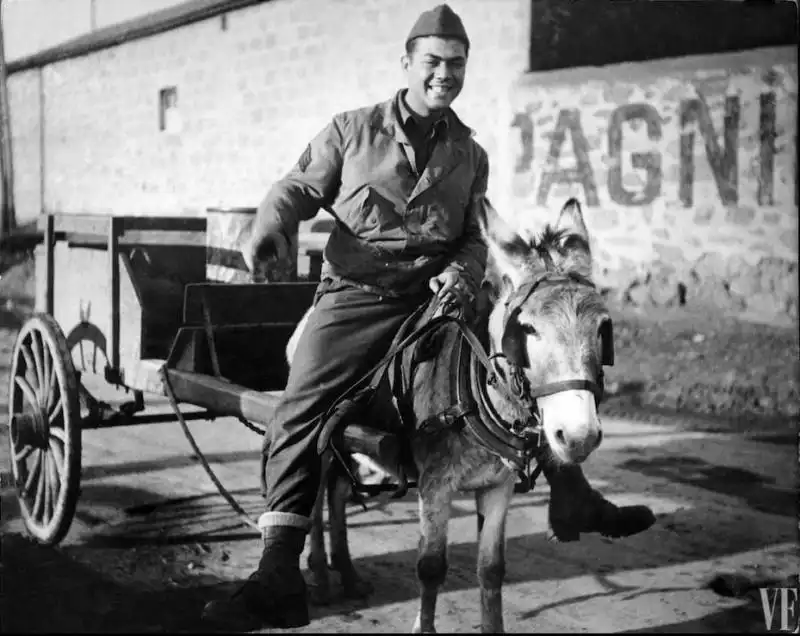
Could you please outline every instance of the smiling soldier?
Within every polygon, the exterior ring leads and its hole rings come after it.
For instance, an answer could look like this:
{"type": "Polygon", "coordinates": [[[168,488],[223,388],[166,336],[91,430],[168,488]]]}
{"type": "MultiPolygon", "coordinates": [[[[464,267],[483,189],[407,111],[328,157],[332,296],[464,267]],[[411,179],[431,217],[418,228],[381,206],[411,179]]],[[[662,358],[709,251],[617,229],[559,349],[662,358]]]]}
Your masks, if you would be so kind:
{"type": "MultiPolygon", "coordinates": [[[[299,565],[321,476],[321,460],[316,451],[322,416],[336,398],[385,354],[402,323],[435,293],[445,302],[460,303],[469,314],[485,273],[487,250],[481,235],[478,215],[487,189],[488,156],[450,107],[463,88],[470,43],[461,20],[446,4],[422,13],[408,36],[402,62],[408,86],[386,102],[333,116],[332,121],[312,140],[288,175],[273,185],[258,210],[244,258],[251,270],[257,261],[285,258],[300,221],[312,219],[321,207],[333,207],[338,218],[324,251],[324,263],[313,309],[296,345],[287,384],[273,418],[271,439],[265,440],[266,468],[266,510],[259,519],[264,547],[258,568],[232,597],[208,603],[203,616],[229,630],[300,626],[309,623],[306,587],[299,565]]],[[[574,539],[583,531],[623,536],[642,531],[654,522],[651,511],[642,507],[618,508],[591,489],[578,466],[548,476],[553,491],[549,519],[556,535],[574,539]]]]}

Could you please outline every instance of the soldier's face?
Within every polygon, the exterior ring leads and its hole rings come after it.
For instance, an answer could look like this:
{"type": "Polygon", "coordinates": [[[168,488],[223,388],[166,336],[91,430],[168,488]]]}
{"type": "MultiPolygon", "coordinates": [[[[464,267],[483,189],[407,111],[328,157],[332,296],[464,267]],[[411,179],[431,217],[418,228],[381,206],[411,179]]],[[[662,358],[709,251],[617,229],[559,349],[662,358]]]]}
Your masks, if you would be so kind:
{"type": "Polygon", "coordinates": [[[423,116],[431,112],[446,108],[452,103],[462,90],[466,71],[467,53],[465,44],[459,40],[431,36],[414,40],[415,48],[411,54],[402,56],[402,64],[408,80],[408,99],[413,109],[428,112],[418,112],[423,116]]]}

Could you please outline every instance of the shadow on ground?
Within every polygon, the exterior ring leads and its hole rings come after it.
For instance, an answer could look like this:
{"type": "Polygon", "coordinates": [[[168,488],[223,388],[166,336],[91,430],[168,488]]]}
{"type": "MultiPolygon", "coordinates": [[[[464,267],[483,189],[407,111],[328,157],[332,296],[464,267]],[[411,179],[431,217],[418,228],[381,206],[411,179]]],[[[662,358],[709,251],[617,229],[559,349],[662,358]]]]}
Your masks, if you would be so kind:
{"type": "Polygon", "coordinates": [[[740,499],[748,508],[773,515],[797,517],[798,492],[774,486],[775,480],[744,468],[733,466],[723,466],[712,464],[698,457],[687,457],[665,456],[664,457],[632,458],[619,463],[619,468],[634,470],[650,477],[665,477],[675,482],[693,486],[740,499]]]}
{"type": "Polygon", "coordinates": [[[205,627],[198,621],[203,602],[202,588],[171,588],[157,585],[152,590],[138,590],[117,584],[70,557],[68,552],[55,548],[42,547],[17,534],[9,534],[2,537],[3,571],[3,586],[2,605],[3,631],[9,633],[79,633],[164,631],[168,633],[202,631],[205,627]]]}
{"type": "Polygon", "coordinates": [[[628,630],[618,633],[643,634],[668,633],[715,633],[722,634],[730,632],[731,626],[735,626],[736,633],[745,634],[763,634],[768,632],[765,627],[764,615],[759,601],[752,599],[745,604],[729,608],[695,619],[675,623],[628,630]]]}

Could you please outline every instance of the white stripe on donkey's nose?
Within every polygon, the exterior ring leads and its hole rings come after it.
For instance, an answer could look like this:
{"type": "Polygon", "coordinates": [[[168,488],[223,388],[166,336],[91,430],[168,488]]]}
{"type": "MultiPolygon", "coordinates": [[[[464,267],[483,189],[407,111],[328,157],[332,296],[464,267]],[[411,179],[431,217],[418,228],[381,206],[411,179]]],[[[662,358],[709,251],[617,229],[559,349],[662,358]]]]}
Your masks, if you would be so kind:
{"type": "Polygon", "coordinates": [[[557,458],[566,463],[581,462],[598,446],[601,438],[600,422],[597,413],[594,396],[589,390],[565,390],[551,395],[538,398],[537,402],[542,418],[543,428],[550,446],[557,458]]]}

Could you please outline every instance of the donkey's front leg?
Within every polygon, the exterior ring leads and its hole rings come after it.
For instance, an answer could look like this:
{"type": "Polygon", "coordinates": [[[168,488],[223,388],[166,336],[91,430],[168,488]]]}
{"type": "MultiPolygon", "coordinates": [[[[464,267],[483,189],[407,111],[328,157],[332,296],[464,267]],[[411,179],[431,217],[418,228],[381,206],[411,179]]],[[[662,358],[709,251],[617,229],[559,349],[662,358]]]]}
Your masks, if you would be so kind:
{"type": "Polygon", "coordinates": [[[421,532],[417,564],[417,575],[420,585],[420,609],[413,628],[413,633],[435,633],[435,614],[438,591],[445,580],[447,572],[447,534],[450,515],[452,492],[448,490],[426,490],[420,490],[419,499],[420,528],[421,532]]]}
{"type": "Polygon", "coordinates": [[[329,566],[325,546],[323,509],[328,481],[327,476],[330,470],[330,459],[323,456],[320,487],[312,513],[309,535],[309,553],[307,563],[310,574],[309,587],[309,596],[312,603],[318,605],[327,605],[330,601],[329,566]]]}
{"type": "Polygon", "coordinates": [[[513,476],[507,482],[496,487],[475,492],[479,524],[479,545],[477,570],[480,588],[481,608],[481,627],[483,633],[504,633],[502,606],[502,586],[505,574],[505,528],[508,508],[513,495],[514,481],[513,476]]]}

